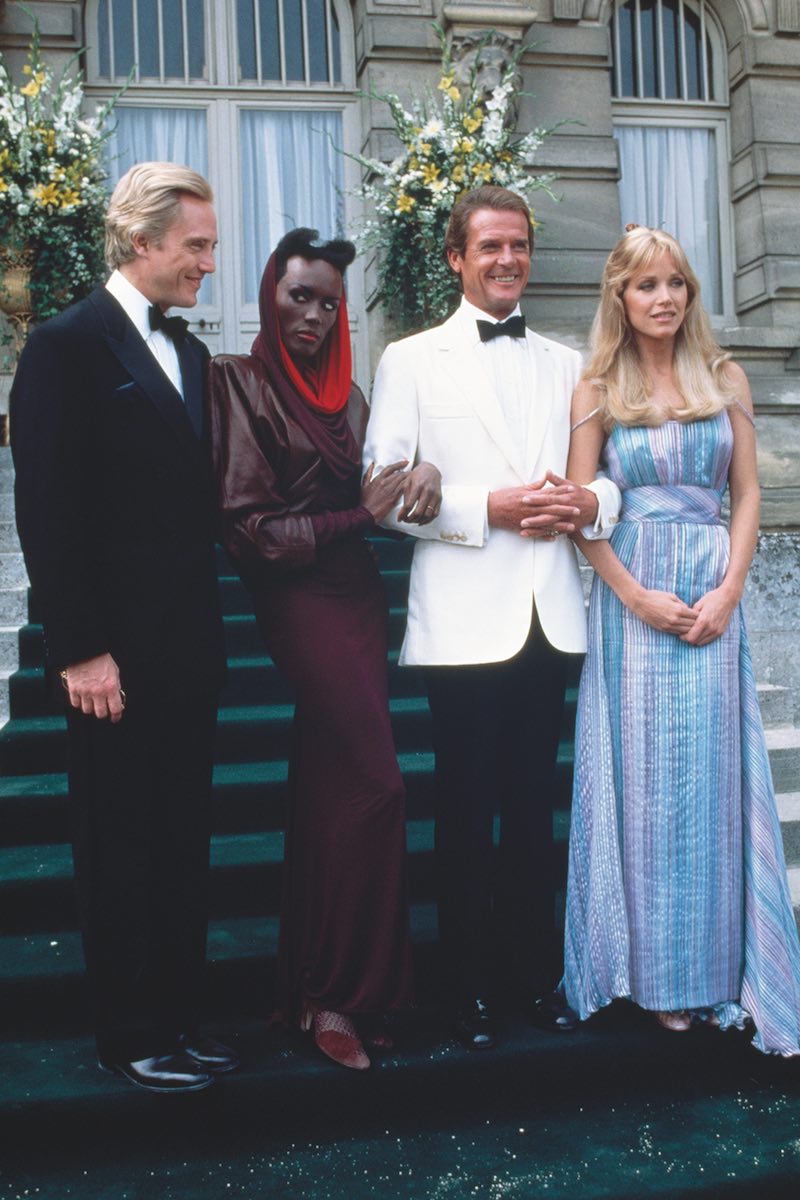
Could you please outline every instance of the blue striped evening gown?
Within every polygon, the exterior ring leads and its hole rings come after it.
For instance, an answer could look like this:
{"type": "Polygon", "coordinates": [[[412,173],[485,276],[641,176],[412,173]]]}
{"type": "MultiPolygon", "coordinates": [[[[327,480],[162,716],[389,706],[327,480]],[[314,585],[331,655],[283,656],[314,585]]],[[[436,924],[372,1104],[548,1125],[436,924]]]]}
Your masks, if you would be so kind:
{"type": "MultiPolygon", "coordinates": [[[[743,617],[738,608],[724,636],[705,647],[693,647],[638,620],[599,577],[594,578],[589,611],[589,646],[579,692],[565,946],[565,989],[569,1003],[583,1019],[617,997],[628,997],[647,1010],[714,1009],[723,1028],[753,1020],[757,1048],[786,1055],[800,1053],[800,947],[791,905],[773,788],[743,617]]],[[[719,516],[734,441],[729,418],[726,411],[709,420],[649,427],[614,427],[605,449],[605,469],[623,491],[623,508],[610,543],[623,564],[644,586],[673,592],[690,605],[721,582],[729,557],[729,535],[719,516]]]]}

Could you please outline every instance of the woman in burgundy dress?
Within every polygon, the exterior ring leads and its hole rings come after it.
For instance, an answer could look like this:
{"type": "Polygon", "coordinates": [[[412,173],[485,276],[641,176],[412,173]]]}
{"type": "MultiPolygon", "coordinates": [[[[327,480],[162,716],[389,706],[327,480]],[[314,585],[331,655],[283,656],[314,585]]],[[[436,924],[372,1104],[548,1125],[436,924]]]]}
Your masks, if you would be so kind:
{"type": "MultiPolygon", "coordinates": [[[[284,237],[269,260],[260,286],[260,331],[248,356],[217,356],[210,368],[211,419],[225,545],[252,597],[256,618],[270,655],[292,688],[296,701],[289,772],[289,805],[277,977],[279,1010],[286,1020],[312,1030],[318,1048],[339,1063],[359,1070],[370,1066],[364,1045],[390,1045],[383,1016],[411,1003],[411,964],[406,895],[404,790],[390,726],[386,675],[387,603],[373,555],[364,538],[409,489],[405,462],[360,480],[361,449],[368,411],[362,392],[352,383],[349,334],[342,275],[356,253],[350,242],[313,243],[317,232],[300,228],[284,237]]],[[[427,484],[417,510],[438,504],[427,484]]]]}

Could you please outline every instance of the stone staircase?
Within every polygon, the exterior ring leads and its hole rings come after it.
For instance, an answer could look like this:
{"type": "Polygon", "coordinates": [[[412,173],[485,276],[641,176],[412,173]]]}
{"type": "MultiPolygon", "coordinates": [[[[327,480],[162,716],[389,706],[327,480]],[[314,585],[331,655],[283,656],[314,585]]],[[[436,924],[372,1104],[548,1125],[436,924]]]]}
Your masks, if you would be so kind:
{"type": "Polygon", "coordinates": [[[781,824],[791,894],[796,918],[800,928],[800,789],[800,731],[794,722],[793,698],[789,689],[763,683],[758,690],[777,799],[778,813],[781,824]]]}

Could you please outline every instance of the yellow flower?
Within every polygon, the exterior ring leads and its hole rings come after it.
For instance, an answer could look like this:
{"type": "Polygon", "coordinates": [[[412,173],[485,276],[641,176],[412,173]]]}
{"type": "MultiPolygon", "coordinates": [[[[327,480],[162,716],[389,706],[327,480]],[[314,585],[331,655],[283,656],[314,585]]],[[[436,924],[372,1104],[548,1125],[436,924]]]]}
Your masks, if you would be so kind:
{"type": "Polygon", "coordinates": [[[469,154],[474,150],[476,144],[474,138],[463,137],[460,141],[456,143],[454,148],[456,153],[469,154]]]}
{"type": "Polygon", "coordinates": [[[33,98],[38,95],[45,80],[45,75],[44,71],[38,71],[33,77],[29,83],[20,89],[20,94],[33,98]]]}
{"type": "Polygon", "coordinates": [[[454,73],[442,77],[438,85],[438,89],[446,92],[452,87],[454,79],[454,73]]]}
{"type": "Polygon", "coordinates": [[[414,198],[404,193],[398,195],[395,212],[400,213],[410,212],[416,204],[416,202],[414,198]]]}
{"type": "Polygon", "coordinates": [[[431,151],[431,144],[422,142],[424,143],[420,143],[419,148],[420,153],[423,157],[427,157],[431,151]]]}
{"type": "Polygon", "coordinates": [[[433,163],[427,163],[423,168],[423,184],[428,185],[434,182],[440,173],[439,168],[433,163]]]}
{"type": "Polygon", "coordinates": [[[416,156],[412,156],[409,160],[408,166],[410,171],[414,171],[419,169],[419,161],[416,156]]]}
{"type": "Polygon", "coordinates": [[[457,102],[461,99],[461,94],[459,90],[456,86],[452,86],[447,89],[446,93],[452,101],[457,102]]]}
{"type": "Polygon", "coordinates": [[[451,171],[451,179],[458,184],[464,180],[465,170],[463,165],[459,164],[451,171]]]}
{"type": "Polygon", "coordinates": [[[56,139],[55,130],[51,128],[42,128],[37,132],[39,132],[47,153],[51,157],[55,150],[55,143],[56,139]]]}
{"type": "Polygon", "coordinates": [[[472,173],[475,178],[481,179],[485,182],[487,182],[491,179],[492,173],[492,165],[488,162],[482,162],[484,163],[475,164],[472,169],[472,173]]]}
{"type": "Polygon", "coordinates": [[[76,190],[72,188],[67,188],[62,193],[60,199],[60,205],[62,209],[77,205],[80,201],[80,193],[76,190]]]}
{"type": "Polygon", "coordinates": [[[479,107],[474,110],[473,116],[465,116],[463,119],[463,125],[469,133],[473,133],[477,131],[483,123],[484,119],[483,110],[479,107]]]}
{"type": "Polygon", "coordinates": [[[512,157],[511,153],[507,151],[502,151],[499,156],[500,160],[504,162],[512,162],[512,157]]]}
{"type": "Polygon", "coordinates": [[[0,193],[8,191],[8,186],[2,178],[0,178],[0,193]]]}
{"type": "Polygon", "coordinates": [[[33,190],[33,197],[38,204],[42,207],[57,207],[59,204],[59,197],[57,185],[53,182],[46,185],[42,184],[37,185],[33,190]]]}

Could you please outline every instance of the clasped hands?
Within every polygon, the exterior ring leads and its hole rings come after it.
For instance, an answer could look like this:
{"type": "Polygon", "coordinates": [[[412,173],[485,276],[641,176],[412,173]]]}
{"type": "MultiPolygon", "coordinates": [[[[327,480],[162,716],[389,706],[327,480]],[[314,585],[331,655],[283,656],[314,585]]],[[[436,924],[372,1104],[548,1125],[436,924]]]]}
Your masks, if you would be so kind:
{"type": "Polygon", "coordinates": [[[490,526],[507,530],[528,538],[552,538],[560,534],[572,534],[585,525],[593,523],[597,514],[598,501],[593,492],[548,470],[543,478],[527,485],[505,488],[490,492],[488,500],[488,517],[490,526]]]}
{"type": "Polygon", "coordinates": [[[635,615],[655,629],[674,635],[685,642],[698,647],[708,645],[724,633],[739,599],[732,590],[723,585],[702,596],[693,606],[689,606],[673,593],[652,589],[640,588],[627,605],[635,615]]]}

